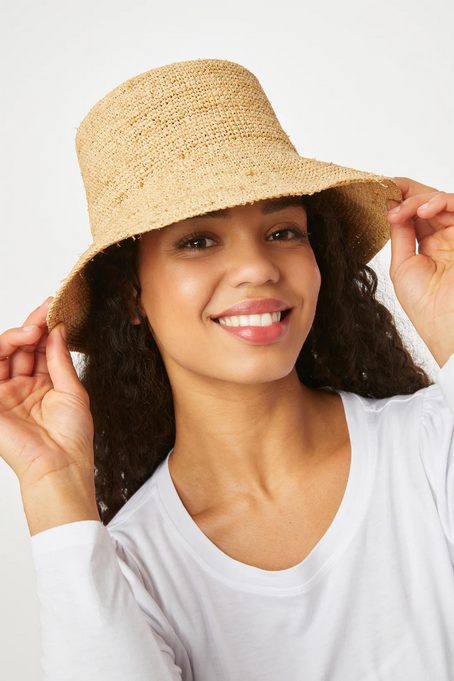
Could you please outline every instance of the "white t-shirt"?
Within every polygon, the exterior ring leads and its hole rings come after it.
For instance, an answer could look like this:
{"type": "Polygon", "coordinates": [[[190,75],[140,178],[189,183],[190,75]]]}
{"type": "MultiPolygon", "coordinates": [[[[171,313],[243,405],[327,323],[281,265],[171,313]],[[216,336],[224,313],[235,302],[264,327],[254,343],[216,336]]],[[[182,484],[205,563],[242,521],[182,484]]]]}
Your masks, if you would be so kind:
{"type": "Polygon", "coordinates": [[[184,507],[169,476],[168,457],[106,527],[96,521],[81,521],[46,530],[31,538],[40,608],[45,681],[297,681],[448,681],[454,678],[454,354],[438,374],[436,384],[409,396],[372,400],[341,391],[352,445],[351,469],[343,500],[328,531],[302,563],[283,571],[267,571],[238,562],[222,552],[203,534],[184,507]]]}

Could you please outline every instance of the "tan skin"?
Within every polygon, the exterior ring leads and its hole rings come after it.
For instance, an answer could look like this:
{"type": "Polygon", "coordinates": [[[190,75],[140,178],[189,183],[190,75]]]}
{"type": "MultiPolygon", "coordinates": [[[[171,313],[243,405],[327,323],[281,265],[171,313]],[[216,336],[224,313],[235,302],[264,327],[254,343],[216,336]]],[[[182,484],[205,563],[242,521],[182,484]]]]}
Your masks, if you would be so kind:
{"type": "MultiPolygon", "coordinates": [[[[338,395],[306,389],[299,381],[293,366],[314,319],[321,277],[306,232],[306,214],[301,205],[263,216],[261,202],[230,208],[230,219],[198,218],[143,235],[140,245],[139,272],[143,291],[141,303],[161,351],[173,389],[177,429],[175,448],[169,462],[171,475],[184,505],[204,533],[223,551],[237,560],[268,570],[286,569],[302,561],[328,529],[342,500],[350,467],[350,441],[341,399],[338,395]],[[253,346],[227,334],[211,317],[244,300],[267,297],[283,299],[293,308],[287,336],[273,344],[253,346]],[[176,248],[191,230],[203,231],[202,248],[176,248]]],[[[93,471],[93,426],[87,394],[77,377],[59,325],[48,335],[45,321],[50,300],[26,319],[32,330],[10,329],[0,336],[0,454],[19,477],[26,516],[32,535],[58,525],[79,520],[99,520],[95,501],[93,471]]]]}
{"type": "MultiPolygon", "coordinates": [[[[175,449],[169,461],[171,474],[185,507],[209,538],[230,556],[265,569],[285,569],[303,560],[331,525],[345,491],[351,459],[348,429],[339,395],[309,390],[300,384],[292,367],[313,321],[320,278],[308,239],[276,239],[272,234],[286,222],[304,229],[307,217],[301,207],[289,208],[279,214],[262,216],[259,203],[232,208],[230,220],[197,219],[191,226],[210,230],[214,238],[206,252],[193,254],[174,248],[175,235],[187,233],[188,221],[143,236],[141,274],[144,291],[143,304],[162,352],[175,396],[177,435],[175,449]],[[235,338],[227,338],[210,317],[246,298],[272,296],[283,297],[293,306],[291,325],[285,339],[265,347],[248,347],[235,338]]],[[[29,329],[11,328],[0,334],[0,454],[17,475],[31,536],[64,523],[98,519],[93,471],[93,425],[88,396],[78,378],[59,323],[49,334],[45,321],[51,298],[24,320],[29,329]]],[[[399,212],[389,214],[392,256],[390,274],[398,300],[441,368],[454,352],[454,196],[407,178],[393,178],[404,194],[399,212]]]]}
{"type": "Polygon", "coordinates": [[[314,318],[321,277],[308,238],[296,235],[292,230],[306,231],[306,214],[303,206],[293,206],[265,216],[261,212],[266,200],[229,209],[229,219],[215,217],[190,219],[141,236],[139,274],[142,287],[141,303],[165,363],[174,395],[177,434],[175,448],[169,460],[170,473],[183,504],[204,534],[226,554],[244,563],[269,570],[287,569],[301,562],[315,546],[331,524],[345,492],[350,466],[350,439],[340,396],[302,386],[293,367],[314,318]],[[292,308],[290,330],[284,338],[272,344],[253,346],[225,332],[211,317],[244,300],[268,297],[285,300],[292,308]]]}

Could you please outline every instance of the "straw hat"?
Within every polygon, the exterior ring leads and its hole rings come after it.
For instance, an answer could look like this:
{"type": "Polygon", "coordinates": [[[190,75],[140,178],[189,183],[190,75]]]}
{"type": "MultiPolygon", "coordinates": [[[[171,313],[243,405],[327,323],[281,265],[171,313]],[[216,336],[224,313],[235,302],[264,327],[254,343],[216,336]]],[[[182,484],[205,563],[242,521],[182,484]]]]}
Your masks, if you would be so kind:
{"type": "Polygon", "coordinates": [[[76,149],[86,192],[93,243],[81,256],[58,290],[48,312],[47,322],[49,330],[62,321],[66,323],[68,348],[73,351],[84,352],[84,332],[90,307],[89,287],[84,275],[85,265],[108,246],[127,238],[203,213],[285,195],[309,195],[324,190],[341,218],[349,224],[356,254],[367,263],[389,240],[386,204],[388,199],[403,200],[399,188],[390,178],[300,156],[281,126],[257,78],[243,66],[226,60],[198,59],[169,64],[149,71],[128,80],[101,99],[88,113],[76,132],[76,149]]]}

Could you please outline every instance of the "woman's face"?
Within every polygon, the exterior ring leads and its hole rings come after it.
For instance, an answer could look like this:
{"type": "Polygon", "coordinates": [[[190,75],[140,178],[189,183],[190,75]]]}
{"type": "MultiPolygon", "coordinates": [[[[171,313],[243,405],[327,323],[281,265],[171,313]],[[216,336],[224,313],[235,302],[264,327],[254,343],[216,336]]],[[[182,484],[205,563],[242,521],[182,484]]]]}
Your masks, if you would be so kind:
{"type": "Polygon", "coordinates": [[[184,220],[164,228],[143,234],[139,243],[138,273],[142,289],[141,308],[146,315],[171,381],[181,371],[232,383],[262,383],[282,378],[290,373],[313,322],[321,280],[319,270],[307,235],[307,217],[300,198],[285,197],[280,199],[268,199],[184,220]]]}

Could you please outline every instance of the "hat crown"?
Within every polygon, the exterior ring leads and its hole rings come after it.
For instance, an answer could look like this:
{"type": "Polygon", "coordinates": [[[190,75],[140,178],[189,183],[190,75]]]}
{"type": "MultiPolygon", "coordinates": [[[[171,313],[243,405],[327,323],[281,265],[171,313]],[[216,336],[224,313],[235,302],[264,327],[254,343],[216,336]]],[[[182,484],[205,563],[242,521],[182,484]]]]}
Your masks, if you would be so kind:
{"type": "Polygon", "coordinates": [[[106,235],[109,221],[142,192],[146,194],[151,188],[165,185],[166,178],[181,174],[184,178],[202,171],[209,177],[211,168],[217,165],[222,158],[229,159],[234,148],[243,147],[245,154],[249,148],[254,152],[260,147],[297,155],[295,148],[282,128],[272,107],[257,78],[245,67],[227,60],[197,59],[158,67],[128,80],[110,92],[91,109],[79,126],[76,137],[76,148],[86,193],[93,240],[106,235]]]}

